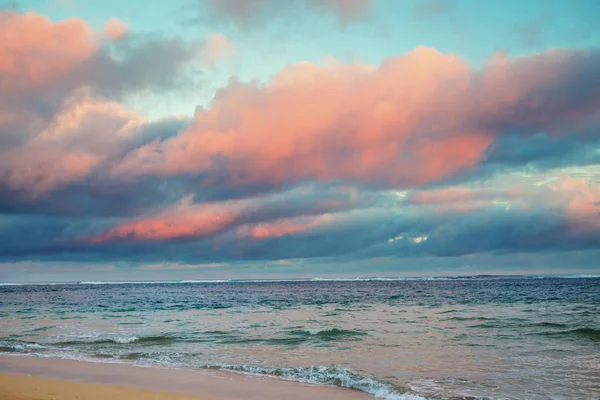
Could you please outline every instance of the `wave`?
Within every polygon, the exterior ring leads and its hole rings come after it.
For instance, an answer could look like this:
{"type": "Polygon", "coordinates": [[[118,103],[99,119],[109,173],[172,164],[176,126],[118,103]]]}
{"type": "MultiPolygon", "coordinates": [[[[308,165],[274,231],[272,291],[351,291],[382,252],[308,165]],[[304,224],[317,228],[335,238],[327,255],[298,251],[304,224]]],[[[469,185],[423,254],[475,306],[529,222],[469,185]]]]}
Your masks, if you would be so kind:
{"type": "Polygon", "coordinates": [[[56,328],[56,326],[44,326],[42,327],[35,328],[24,330],[23,329],[22,333],[30,333],[41,332],[53,329],[54,328],[56,328]]]}
{"type": "Polygon", "coordinates": [[[577,338],[577,337],[581,338],[585,338],[593,340],[600,340],[600,329],[591,328],[587,327],[582,327],[584,328],[580,328],[563,331],[545,332],[539,333],[539,335],[548,336],[570,337],[577,338]]]}
{"type": "Polygon", "coordinates": [[[9,340],[0,341],[0,352],[9,353],[27,353],[32,350],[36,350],[45,349],[46,347],[37,343],[24,341],[13,340],[7,339],[9,340]]]}
{"type": "Polygon", "coordinates": [[[223,332],[219,332],[214,336],[224,336],[217,342],[220,344],[257,344],[287,346],[297,346],[305,343],[319,341],[331,342],[336,341],[359,340],[360,337],[368,334],[363,331],[357,330],[348,330],[333,328],[331,329],[298,329],[285,331],[286,337],[268,337],[264,338],[242,337],[234,334],[223,332]]]}
{"type": "Polygon", "coordinates": [[[49,286],[64,285],[69,284],[71,283],[61,282],[0,282],[0,287],[7,286],[5,287],[14,286],[49,286]]]}
{"type": "Polygon", "coordinates": [[[542,278],[547,278],[566,279],[579,279],[596,278],[600,278],[600,274],[574,274],[570,275],[550,275],[540,277],[542,278]]]}
{"type": "Polygon", "coordinates": [[[459,312],[460,311],[453,309],[449,309],[451,310],[442,311],[437,314],[441,314],[439,315],[443,314],[446,314],[459,312]]]}
{"type": "MultiPolygon", "coordinates": [[[[484,317],[452,317],[444,319],[444,321],[491,321],[495,319],[484,317]]],[[[478,326],[484,325],[486,324],[482,324],[480,325],[475,325],[478,326]]]]}
{"type": "Polygon", "coordinates": [[[562,328],[566,328],[569,326],[567,325],[562,323],[546,322],[539,322],[541,323],[537,323],[533,324],[533,326],[542,327],[549,327],[562,328]]]}
{"type": "Polygon", "coordinates": [[[360,282],[383,281],[383,282],[390,281],[437,281],[460,280],[472,279],[468,277],[356,277],[354,278],[313,278],[305,281],[316,282],[360,282]]]}
{"type": "MultiPolygon", "coordinates": [[[[241,364],[211,363],[193,362],[187,357],[183,360],[158,353],[130,352],[121,354],[117,353],[94,352],[90,354],[78,353],[57,353],[48,347],[33,343],[22,342],[18,343],[7,343],[0,341],[0,353],[11,353],[15,355],[22,355],[46,357],[53,357],[90,362],[113,363],[117,362],[144,363],[150,366],[185,367],[220,370],[251,375],[264,376],[309,384],[334,386],[362,391],[375,397],[386,400],[429,400],[426,398],[412,393],[407,389],[396,386],[336,365],[325,366],[291,367],[275,368],[241,364]]],[[[150,341],[166,336],[156,336],[158,337],[130,338],[122,338],[108,341],[97,341],[92,343],[104,342],[121,343],[138,343],[145,340],[150,341]]],[[[322,332],[315,332],[316,336],[322,332]]]]}
{"type": "Polygon", "coordinates": [[[165,335],[157,335],[153,336],[122,336],[107,338],[103,338],[92,340],[69,340],[52,343],[55,345],[69,346],[76,345],[105,344],[144,344],[148,345],[155,344],[169,344],[176,340],[175,336],[165,335]]]}
{"type": "Polygon", "coordinates": [[[334,386],[362,391],[381,399],[390,400],[428,400],[418,395],[410,393],[405,389],[400,388],[388,383],[379,381],[375,379],[336,365],[326,366],[295,367],[285,368],[274,368],[243,365],[214,363],[203,365],[202,368],[222,370],[253,375],[270,376],[303,383],[334,386]]]}
{"type": "Polygon", "coordinates": [[[288,331],[288,334],[294,335],[305,336],[311,336],[328,340],[342,339],[344,338],[361,336],[365,336],[368,334],[366,332],[359,330],[348,330],[336,328],[324,328],[322,329],[304,329],[288,331]]]}

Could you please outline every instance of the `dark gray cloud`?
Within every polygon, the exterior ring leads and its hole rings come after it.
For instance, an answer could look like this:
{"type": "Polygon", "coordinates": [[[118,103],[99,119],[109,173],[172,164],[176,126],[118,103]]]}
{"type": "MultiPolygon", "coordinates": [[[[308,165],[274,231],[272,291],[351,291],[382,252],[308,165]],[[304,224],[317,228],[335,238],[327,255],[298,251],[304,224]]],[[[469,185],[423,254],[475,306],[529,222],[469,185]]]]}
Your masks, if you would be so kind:
{"type": "MultiPolygon", "coordinates": [[[[523,208],[518,201],[511,207],[490,203],[484,208],[436,211],[436,207],[444,202],[461,205],[465,203],[451,196],[444,196],[438,203],[426,204],[407,198],[396,201],[394,207],[392,198],[372,199],[366,198],[339,206],[334,210],[332,223],[302,231],[275,237],[255,238],[241,237],[237,226],[292,217],[305,213],[309,216],[314,210],[308,208],[315,200],[315,192],[304,188],[277,195],[263,202],[266,210],[253,209],[237,225],[209,236],[155,241],[112,241],[101,243],[79,242],[79,238],[88,236],[117,222],[104,219],[93,219],[35,217],[25,218],[17,216],[4,220],[2,236],[9,238],[0,248],[0,255],[4,261],[25,260],[33,258],[43,260],[68,260],[73,257],[91,262],[174,262],[194,263],[217,262],[255,262],[285,259],[303,259],[309,262],[319,262],[326,259],[350,262],[380,258],[401,259],[424,257],[453,258],[479,254],[545,253],[550,252],[591,251],[600,247],[600,228],[581,226],[570,218],[565,208],[550,204],[545,205],[534,197],[530,200],[534,208],[523,208]],[[312,194],[303,196],[302,189],[312,194]]],[[[493,193],[473,194],[474,205],[481,198],[494,198],[493,193]]]]}

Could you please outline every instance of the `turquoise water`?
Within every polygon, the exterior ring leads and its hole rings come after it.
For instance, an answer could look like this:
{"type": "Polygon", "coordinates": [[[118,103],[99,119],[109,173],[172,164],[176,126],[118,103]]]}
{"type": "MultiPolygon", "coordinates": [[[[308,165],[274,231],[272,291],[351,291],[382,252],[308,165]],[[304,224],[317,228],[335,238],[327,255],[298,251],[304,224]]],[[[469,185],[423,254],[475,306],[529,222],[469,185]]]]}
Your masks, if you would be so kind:
{"type": "Polygon", "coordinates": [[[390,279],[287,281],[246,281],[131,283],[114,284],[90,283],[42,285],[0,285],[0,355],[35,356],[182,367],[226,369],[242,373],[266,375],[312,383],[351,387],[388,400],[401,399],[485,398],[490,399],[600,399],[600,277],[500,277],[481,276],[466,278],[390,279]]]}

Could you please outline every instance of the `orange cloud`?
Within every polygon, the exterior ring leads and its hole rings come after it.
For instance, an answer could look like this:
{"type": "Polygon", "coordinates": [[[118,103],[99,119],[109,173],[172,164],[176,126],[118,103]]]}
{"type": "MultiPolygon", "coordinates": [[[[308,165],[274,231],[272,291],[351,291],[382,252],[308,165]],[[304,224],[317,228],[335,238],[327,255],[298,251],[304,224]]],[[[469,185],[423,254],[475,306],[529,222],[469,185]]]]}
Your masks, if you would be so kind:
{"type": "Polygon", "coordinates": [[[569,223],[575,228],[579,230],[600,230],[600,184],[594,183],[584,178],[579,178],[563,177],[560,181],[550,187],[555,193],[554,201],[564,204],[565,210],[569,223]]]}
{"type": "Polygon", "coordinates": [[[444,55],[432,49],[418,48],[414,52],[390,60],[379,68],[353,64],[340,64],[325,66],[303,63],[286,67],[266,87],[235,82],[219,93],[210,108],[198,110],[188,131],[173,139],[149,144],[130,154],[113,172],[130,175],[145,174],[169,175],[223,168],[227,170],[232,184],[260,182],[279,183],[290,180],[317,179],[323,180],[342,179],[383,182],[396,186],[422,184],[449,177],[474,166],[483,159],[485,150],[494,140],[493,133],[460,124],[454,113],[454,102],[461,102],[470,82],[469,67],[454,55],[444,55]]]}
{"type": "Polygon", "coordinates": [[[217,62],[232,57],[235,53],[235,45],[227,39],[226,35],[220,34],[212,34],[207,40],[202,52],[204,62],[210,67],[214,67],[217,62]]]}
{"type": "Polygon", "coordinates": [[[80,19],[70,19],[55,23],[43,16],[33,13],[0,12],[0,76],[3,90],[10,90],[16,88],[42,85],[66,73],[76,64],[91,56],[97,48],[97,38],[91,27],[84,21],[80,19]]]}
{"type": "Polygon", "coordinates": [[[144,121],[136,114],[126,109],[121,104],[96,99],[83,95],[77,95],[65,102],[62,108],[42,131],[32,131],[19,147],[0,151],[0,180],[7,182],[14,188],[28,191],[31,195],[39,195],[73,182],[78,182],[89,176],[98,165],[122,151],[122,147],[133,142],[139,137],[144,121]]]}
{"type": "Polygon", "coordinates": [[[232,202],[212,203],[196,205],[191,203],[191,198],[186,198],[176,206],[154,216],[146,217],[122,224],[99,235],[86,239],[91,243],[100,243],[118,240],[149,241],[208,236],[212,235],[229,227],[235,222],[240,215],[240,203],[232,202]]]}
{"type": "Polygon", "coordinates": [[[557,100],[555,92],[574,80],[573,71],[595,61],[592,54],[577,51],[570,54],[555,51],[512,59],[498,57],[481,71],[474,71],[458,56],[419,46],[414,51],[388,60],[378,67],[355,64],[334,63],[322,66],[306,62],[287,66],[266,84],[233,82],[217,94],[209,108],[199,108],[189,129],[178,136],[161,142],[153,142],[129,154],[112,172],[133,177],[147,174],[163,176],[212,171],[224,172],[230,184],[264,183],[275,184],[306,180],[341,180],[382,184],[395,187],[413,187],[446,179],[476,168],[498,136],[507,127],[527,127],[534,131],[552,131],[555,125],[592,113],[600,103],[600,92],[587,96],[585,104],[575,107],[565,100],[557,100]]]}
{"type": "Polygon", "coordinates": [[[330,224],[334,220],[332,216],[328,214],[324,214],[316,217],[305,217],[282,219],[276,221],[256,224],[248,226],[241,227],[239,231],[242,236],[257,239],[263,239],[275,237],[279,237],[308,231],[314,228],[330,224]]]}
{"type": "Polygon", "coordinates": [[[113,40],[117,40],[121,39],[127,35],[129,28],[127,24],[122,21],[115,18],[112,18],[104,23],[104,33],[109,39],[113,40]]]}
{"type": "Polygon", "coordinates": [[[0,182],[29,195],[40,195],[76,182],[81,182],[110,159],[141,142],[142,118],[119,103],[108,100],[100,94],[118,95],[129,89],[146,88],[153,82],[168,82],[182,64],[197,55],[197,50],[177,41],[151,41],[148,46],[130,47],[124,53],[124,62],[110,58],[106,45],[127,35],[127,25],[116,19],[110,19],[105,23],[103,32],[94,31],[86,21],[75,19],[53,22],[44,16],[33,13],[0,12],[0,182]],[[173,57],[162,57],[165,52],[173,57]]]}
{"type": "Polygon", "coordinates": [[[356,18],[366,11],[373,0],[302,0],[295,2],[291,1],[243,0],[204,0],[204,3],[214,10],[219,16],[228,17],[242,24],[247,23],[255,17],[262,13],[279,12],[286,9],[292,9],[294,5],[299,3],[311,7],[317,7],[326,8],[332,10],[341,20],[345,21],[356,18]]]}
{"type": "Polygon", "coordinates": [[[175,205],[156,213],[144,216],[122,223],[99,234],[83,240],[93,244],[120,240],[141,241],[158,241],[174,239],[199,238],[218,235],[227,231],[236,231],[241,237],[259,239],[289,235],[303,232],[333,224],[337,219],[329,212],[338,210],[335,204],[329,210],[326,206],[313,214],[294,216],[309,211],[314,201],[319,201],[320,197],[305,202],[303,207],[302,202],[287,210],[283,209],[292,201],[297,200],[293,191],[284,196],[278,195],[226,201],[202,203],[192,203],[192,196],[185,197],[175,205]],[[293,217],[286,216],[291,212],[293,217]]]}

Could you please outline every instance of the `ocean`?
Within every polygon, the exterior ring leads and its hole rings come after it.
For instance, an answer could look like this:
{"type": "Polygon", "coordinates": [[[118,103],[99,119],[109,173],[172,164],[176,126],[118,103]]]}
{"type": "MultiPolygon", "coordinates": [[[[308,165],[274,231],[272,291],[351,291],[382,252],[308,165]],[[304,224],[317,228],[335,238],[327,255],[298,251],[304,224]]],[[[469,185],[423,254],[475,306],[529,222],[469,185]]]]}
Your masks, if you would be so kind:
{"type": "Polygon", "coordinates": [[[478,276],[449,278],[384,278],[270,281],[208,281],[48,284],[0,286],[0,355],[50,357],[112,363],[227,370],[315,384],[341,386],[366,392],[377,398],[392,400],[456,399],[600,399],[600,277],[478,276]]]}

